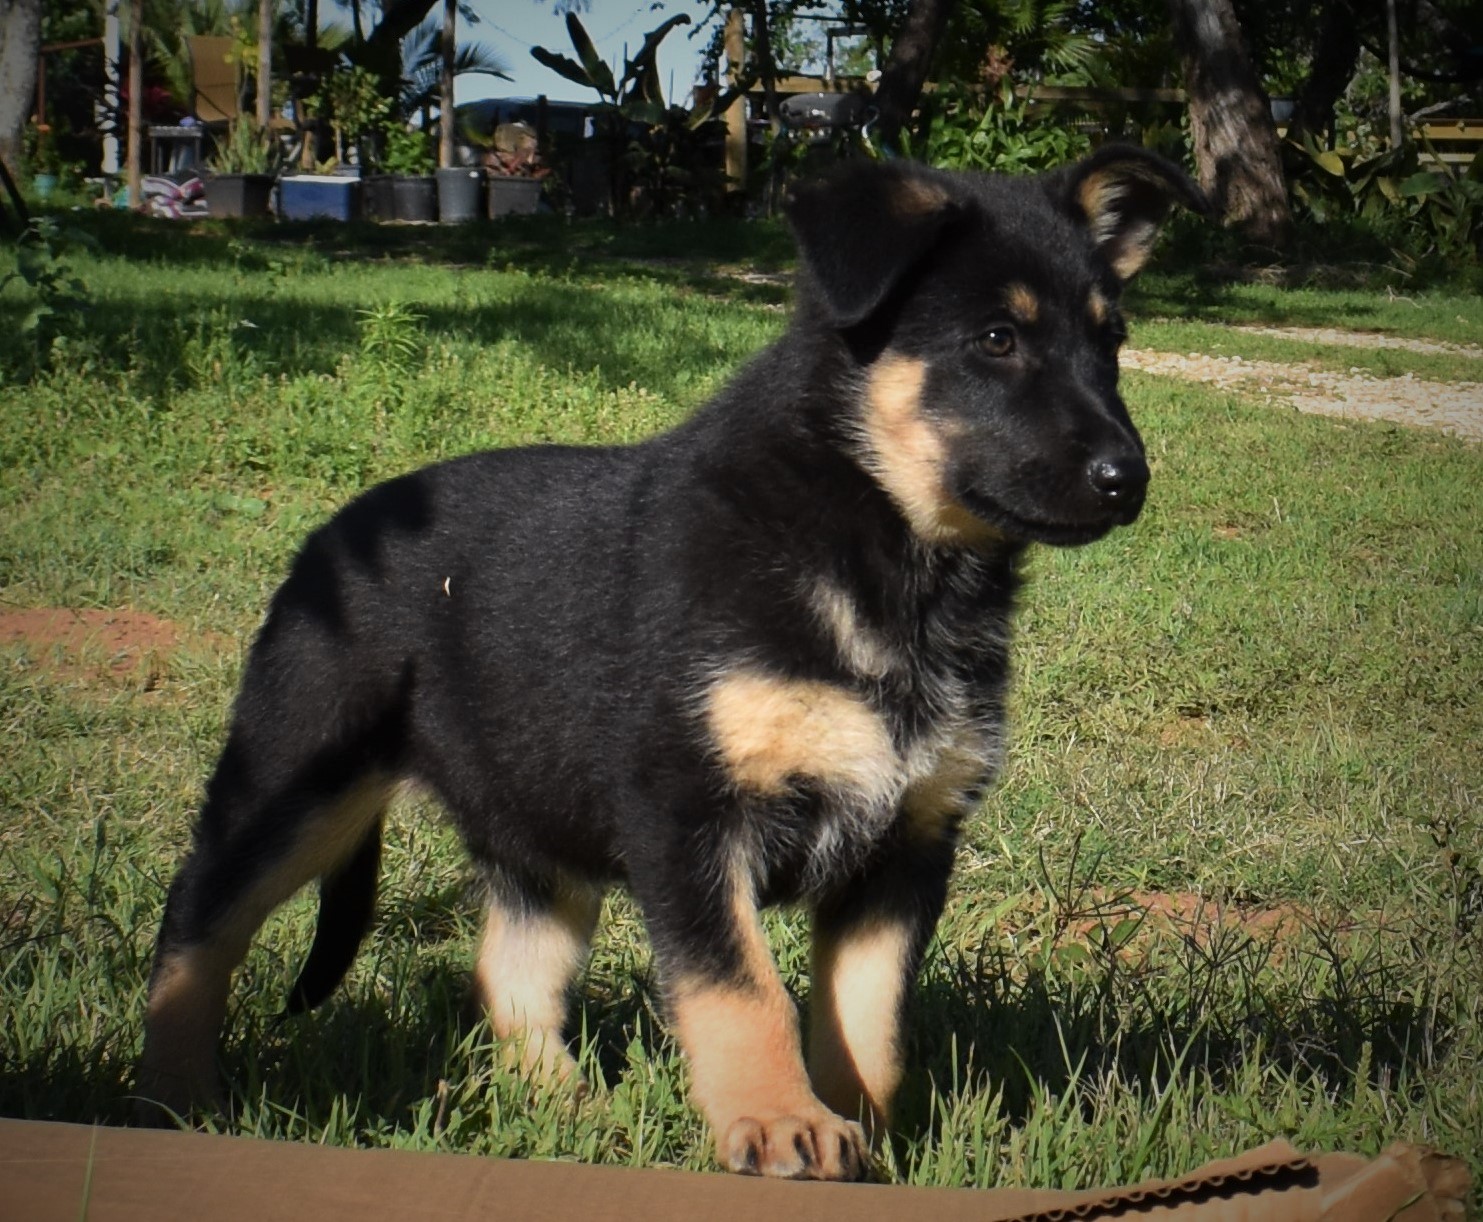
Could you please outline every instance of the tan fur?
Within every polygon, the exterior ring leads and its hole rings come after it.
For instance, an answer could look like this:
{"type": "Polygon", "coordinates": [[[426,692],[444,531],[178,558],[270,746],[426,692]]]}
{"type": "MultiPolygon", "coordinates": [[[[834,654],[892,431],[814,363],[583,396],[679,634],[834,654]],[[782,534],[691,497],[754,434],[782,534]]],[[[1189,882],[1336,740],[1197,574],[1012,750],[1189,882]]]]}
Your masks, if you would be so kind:
{"type": "Polygon", "coordinates": [[[156,968],[147,1003],[144,1048],[135,1089],[143,1119],[155,1120],[154,1105],[184,1117],[196,1106],[210,1106],[216,1089],[215,1050],[228,1002],[231,975],[246,949],[215,944],[187,948],[164,956],[156,968]]]}
{"type": "Polygon", "coordinates": [[[796,1010],[781,982],[770,954],[750,887],[739,872],[732,885],[731,905],[735,934],[742,953],[742,971],[737,979],[718,981],[698,974],[674,980],[670,992],[675,1031],[690,1063],[691,1097],[713,1127],[720,1161],[733,1170],[796,1177],[850,1178],[849,1164],[864,1158],[863,1133],[824,1106],[813,1092],[802,1060],[796,1010]],[[806,1159],[799,1157],[800,1145],[809,1152],[806,1159]]]}
{"type": "Polygon", "coordinates": [[[1094,325],[1099,326],[1104,325],[1110,316],[1111,305],[1107,298],[1099,289],[1093,288],[1088,297],[1087,307],[1089,315],[1094,325]]]}
{"type": "Polygon", "coordinates": [[[900,763],[882,720],[863,700],[835,686],[821,682],[784,680],[759,671],[741,670],[726,673],[713,684],[708,695],[708,723],[715,744],[735,784],[766,794],[780,794],[798,780],[808,778],[870,804],[894,799],[900,784],[900,763]]]}
{"type": "MultiPolygon", "coordinates": [[[[1120,221],[1115,205],[1126,188],[1122,173],[1096,172],[1087,176],[1078,189],[1078,202],[1087,218],[1093,241],[1100,246],[1106,244],[1117,232],[1120,221]]],[[[1139,222],[1125,227],[1109,260],[1115,273],[1123,282],[1131,279],[1148,260],[1157,234],[1157,226],[1150,222],[1139,222]]]]}
{"type": "Polygon", "coordinates": [[[907,983],[908,933],[902,925],[883,920],[832,939],[816,933],[813,950],[809,1067],[816,1091],[829,1106],[847,1117],[859,1118],[875,1136],[883,1133],[888,1123],[890,1105],[902,1074],[901,1008],[907,983]]]}
{"type": "Polygon", "coordinates": [[[909,833],[924,840],[936,839],[949,821],[965,814],[969,794],[984,779],[990,748],[982,733],[969,728],[960,728],[936,742],[930,742],[913,753],[911,777],[903,799],[903,809],[909,833]]]}
{"type": "Polygon", "coordinates": [[[908,180],[895,184],[890,197],[890,205],[893,212],[900,217],[907,218],[929,214],[945,206],[949,196],[939,187],[930,183],[908,180]]]}
{"type": "Polygon", "coordinates": [[[819,580],[810,592],[810,602],[817,617],[829,631],[839,657],[854,673],[865,678],[882,679],[901,662],[887,641],[861,621],[855,604],[844,591],[828,582],[819,580]]]}
{"type": "Polygon", "coordinates": [[[575,1062],[566,1047],[563,1035],[570,986],[585,962],[602,899],[597,891],[572,889],[559,894],[550,913],[535,914],[512,912],[496,901],[490,904],[475,970],[475,983],[495,1034],[504,1044],[511,1063],[551,1081],[567,1081],[579,1077],[575,1062]]]}
{"type": "Polygon", "coordinates": [[[927,372],[925,361],[887,352],[872,366],[866,391],[861,428],[865,464],[919,537],[928,542],[979,544],[997,539],[999,535],[952,499],[947,487],[947,442],[943,430],[927,419],[922,410],[922,396],[927,372]]]}
{"type": "Polygon", "coordinates": [[[1117,216],[1114,208],[1124,189],[1120,175],[1107,172],[1094,172],[1084,179],[1078,189],[1078,202],[1087,219],[1094,242],[1100,245],[1109,239],[1115,231],[1117,216]]]}
{"type": "Polygon", "coordinates": [[[1032,324],[1039,319],[1039,299],[1029,287],[1022,283],[1016,282],[1007,286],[1006,303],[1012,317],[1021,324],[1032,324]]]}
{"type": "Polygon", "coordinates": [[[206,942],[165,954],[156,970],[147,1003],[144,1048],[137,1091],[142,1100],[160,1103],[181,1115],[193,1105],[206,1104],[214,1090],[214,1053],[228,998],[232,973],[246,955],[253,936],[272,911],[310,881],[335,870],[354,852],[389,803],[395,785],[386,777],[370,777],[334,806],[307,818],[292,851],[260,878],[216,925],[206,942]]]}

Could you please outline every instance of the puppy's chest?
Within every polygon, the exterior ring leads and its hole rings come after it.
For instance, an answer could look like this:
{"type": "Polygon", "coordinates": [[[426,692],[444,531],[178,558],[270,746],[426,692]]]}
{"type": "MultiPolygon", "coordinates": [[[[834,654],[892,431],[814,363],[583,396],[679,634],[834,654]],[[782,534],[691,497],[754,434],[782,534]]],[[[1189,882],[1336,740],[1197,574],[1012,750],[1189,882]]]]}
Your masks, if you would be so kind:
{"type": "Polygon", "coordinates": [[[803,598],[821,679],[796,679],[762,662],[726,667],[708,690],[708,732],[730,783],[754,812],[753,822],[772,869],[799,878],[802,891],[825,885],[852,869],[890,835],[930,840],[949,834],[991,777],[1002,751],[1002,688],[1006,671],[1009,594],[974,580],[971,572],[906,589],[894,601],[870,607],[841,583],[815,580],[803,598]]]}

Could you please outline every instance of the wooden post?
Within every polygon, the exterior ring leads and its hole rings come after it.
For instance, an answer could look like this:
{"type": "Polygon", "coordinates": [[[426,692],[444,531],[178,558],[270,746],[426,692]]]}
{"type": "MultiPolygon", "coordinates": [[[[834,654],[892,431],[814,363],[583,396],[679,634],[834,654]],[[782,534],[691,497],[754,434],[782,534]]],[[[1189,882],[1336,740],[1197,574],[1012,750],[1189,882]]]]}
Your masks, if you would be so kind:
{"type": "Polygon", "coordinates": [[[258,13],[258,44],[256,117],[259,128],[266,130],[271,119],[271,49],[273,0],[259,0],[258,13]]]}
{"type": "MultiPolygon", "coordinates": [[[[736,191],[745,190],[747,171],[747,103],[744,95],[739,95],[724,115],[727,131],[725,145],[725,172],[729,181],[728,190],[736,191]]],[[[731,83],[734,87],[742,77],[745,53],[744,21],[741,9],[733,6],[727,14],[724,36],[724,52],[728,61],[728,75],[731,83]]]]}
{"type": "Polygon", "coordinates": [[[127,169],[128,207],[137,210],[142,207],[142,137],[143,53],[142,46],[143,0],[130,0],[129,39],[127,169]]]}
{"type": "Polygon", "coordinates": [[[444,0],[441,49],[442,58],[440,98],[440,125],[439,166],[450,169],[454,164],[454,146],[455,134],[454,71],[456,52],[456,34],[457,0],[444,0]]]}

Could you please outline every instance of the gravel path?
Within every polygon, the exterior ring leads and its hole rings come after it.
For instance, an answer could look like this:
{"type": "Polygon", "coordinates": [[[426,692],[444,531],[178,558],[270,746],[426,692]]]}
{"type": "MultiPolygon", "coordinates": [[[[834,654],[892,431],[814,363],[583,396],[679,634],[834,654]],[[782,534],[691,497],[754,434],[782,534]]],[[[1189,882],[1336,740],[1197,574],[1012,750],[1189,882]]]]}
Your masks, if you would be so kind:
{"type": "MultiPolygon", "coordinates": [[[[1352,419],[1374,419],[1431,428],[1472,441],[1483,441],[1483,382],[1437,382],[1406,376],[1385,378],[1315,369],[1304,365],[1195,354],[1188,355],[1124,349],[1122,367],[1205,382],[1222,388],[1254,393],[1272,402],[1284,401],[1301,411],[1352,419]]],[[[1417,351],[1483,356],[1483,348],[1327,329],[1242,327],[1234,329],[1328,344],[1401,348],[1417,351]]]]}

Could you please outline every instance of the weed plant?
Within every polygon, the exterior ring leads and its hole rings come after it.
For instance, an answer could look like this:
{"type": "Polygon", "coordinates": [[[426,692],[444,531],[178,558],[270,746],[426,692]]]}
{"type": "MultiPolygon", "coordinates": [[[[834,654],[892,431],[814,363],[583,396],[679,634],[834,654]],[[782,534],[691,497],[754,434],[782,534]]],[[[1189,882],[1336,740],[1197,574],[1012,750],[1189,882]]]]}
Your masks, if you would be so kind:
{"type": "MultiPolygon", "coordinates": [[[[1228,394],[1130,373],[1124,388],[1149,445],[1154,491],[1140,523],[1087,550],[1033,554],[1018,633],[1012,748],[1004,780],[971,821],[949,906],[917,991],[899,1135],[883,1153],[881,1175],[921,1184],[1081,1186],[1170,1173],[1278,1136],[1304,1148],[1376,1152],[1397,1139],[1428,1142],[1483,1164],[1483,841],[1476,751],[1483,740],[1483,451],[1433,433],[1277,413],[1228,394]]],[[[24,640],[0,643],[0,999],[0,1115],[89,1122],[126,1120],[152,934],[260,612],[303,534],[365,485],[419,464],[492,444],[632,441],[679,420],[783,326],[779,289],[741,283],[695,257],[709,231],[733,261],[746,254],[735,229],[675,229],[681,259],[647,263],[661,231],[620,240],[601,229],[557,235],[557,255],[517,257],[531,229],[475,260],[466,234],[417,261],[386,245],[358,258],[321,228],[266,242],[245,231],[167,231],[103,217],[102,250],[70,256],[91,295],[84,323],[42,359],[11,323],[29,306],[15,286],[0,294],[0,607],[136,608],[176,622],[184,644],[129,670],[94,650],[66,656],[24,640]]],[[[319,1012],[285,1024],[276,1019],[311,934],[312,896],[275,914],[239,974],[220,1057],[232,1107],[222,1130],[282,1139],[648,1165],[707,1166],[708,1148],[658,1007],[647,944],[630,901],[611,896],[572,1026],[594,1094],[581,1104],[506,1073],[468,999],[480,907],[456,841],[425,802],[393,812],[376,923],[346,984],[319,1012]]],[[[1199,285],[1173,274],[1141,288],[1136,311],[1202,321],[1168,342],[1203,343],[1220,319],[1350,325],[1445,338],[1483,321],[1476,299],[1199,285]]],[[[807,1010],[807,921],[782,912],[768,926],[787,980],[807,1010]]]]}

